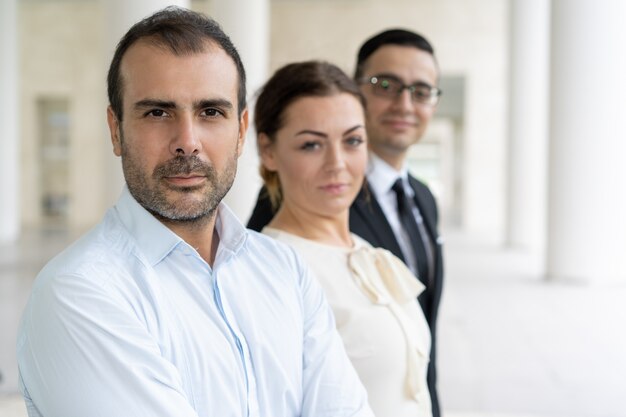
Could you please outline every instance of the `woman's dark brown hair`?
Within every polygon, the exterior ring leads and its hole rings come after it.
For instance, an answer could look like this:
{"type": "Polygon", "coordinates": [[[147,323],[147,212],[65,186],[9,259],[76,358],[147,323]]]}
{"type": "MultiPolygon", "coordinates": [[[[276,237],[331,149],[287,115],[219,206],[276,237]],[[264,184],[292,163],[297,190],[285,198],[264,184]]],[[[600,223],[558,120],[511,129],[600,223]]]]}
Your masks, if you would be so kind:
{"type": "MultiPolygon", "coordinates": [[[[327,62],[319,61],[307,61],[289,64],[277,70],[274,74],[261,89],[255,106],[254,123],[257,135],[264,133],[273,145],[276,138],[276,133],[284,126],[284,116],[288,107],[296,100],[305,97],[323,97],[343,93],[354,95],[365,107],[365,100],[356,83],[339,68],[327,62]]],[[[262,163],[259,170],[274,209],[279,206],[282,199],[279,177],[276,172],[267,170],[262,163]]]]}

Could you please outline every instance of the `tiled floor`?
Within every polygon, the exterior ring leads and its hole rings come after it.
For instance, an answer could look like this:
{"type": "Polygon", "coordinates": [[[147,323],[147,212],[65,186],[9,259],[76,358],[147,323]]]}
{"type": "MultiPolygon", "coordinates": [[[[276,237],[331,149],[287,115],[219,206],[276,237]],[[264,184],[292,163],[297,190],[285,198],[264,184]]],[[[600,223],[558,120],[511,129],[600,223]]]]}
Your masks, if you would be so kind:
{"type": "Polygon", "coordinates": [[[626,417],[626,284],[617,286],[594,286],[557,282],[548,282],[538,279],[539,260],[518,252],[487,247],[452,239],[448,248],[448,280],[440,325],[440,384],[446,409],[562,417],[626,417]]]}
{"type": "MultiPolygon", "coordinates": [[[[540,260],[527,254],[478,243],[459,235],[449,234],[446,252],[447,263],[446,284],[440,319],[439,362],[440,394],[446,417],[626,417],[626,286],[592,286],[543,281],[539,279],[540,260]]],[[[21,400],[16,395],[16,372],[14,350],[16,326],[33,278],[46,259],[66,245],[74,237],[52,232],[30,232],[16,245],[0,246],[0,330],[4,336],[0,340],[0,417],[21,417],[26,415],[21,400]]]]}

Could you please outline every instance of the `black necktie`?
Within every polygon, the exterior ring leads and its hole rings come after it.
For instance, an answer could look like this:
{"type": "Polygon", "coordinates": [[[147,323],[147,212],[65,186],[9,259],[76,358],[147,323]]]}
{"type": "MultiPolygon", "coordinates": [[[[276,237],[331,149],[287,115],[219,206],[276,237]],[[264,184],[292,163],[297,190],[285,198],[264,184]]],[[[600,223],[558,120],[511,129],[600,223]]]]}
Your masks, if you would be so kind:
{"type": "Polygon", "coordinates": [[[404,228],[407,233],[416,256],[418,271],[418,277],[428,288],[434,277],[434,258],[430,239],[424,226],[423,222],[417,222],[412,210],[412,206],[405,193],[401,177],[392,185],[392,190],[396,193],[399,218],[404,228]]]}

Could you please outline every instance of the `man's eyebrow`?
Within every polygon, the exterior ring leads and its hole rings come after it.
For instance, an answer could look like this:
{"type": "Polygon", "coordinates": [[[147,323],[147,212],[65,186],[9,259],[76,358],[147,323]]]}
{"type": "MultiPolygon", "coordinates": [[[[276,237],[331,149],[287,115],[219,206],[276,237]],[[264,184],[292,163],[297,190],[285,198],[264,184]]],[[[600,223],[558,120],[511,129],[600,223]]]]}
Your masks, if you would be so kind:
{"type": "Polygon", "coordinates": [[[402,82],[402,80],[398,75],[391,73],[378,73],[373,75],[369,78],[375,77],[380,78],[384,77],[385,78],[389,78],[402,82]]]}
{"type": "MultiPolygon", "coordinates": [[[[173,101],[154,99],[144,99],[139,101],[134,104],[134,108],[138,109],[151,108],[157,107],[167,109],[174,109],[178,107],[176,103],[173,101]]],[[[228,110],[234,108],[233,104],[229,100],[223,99],[202,99],[204,100],[195,101],[193,105],[195,109],[200,109],[210,107],[216,107],[228,110]]]]}
{"type": "Polygon", "coordinates": [[[171,101],[162,100],[154,99],[144,99],[139,101],[134,104],[134,108],[139,109],[156,107],[170,109],[177,107],[175,102],[171,101]]]}
{"type": "MultiPolygon", "coordinates": [[[[392,79],[401,83],[404,84],[404,81],[398,76],[392,73],[381,73],[373,75],[369,78],[377,77],[375,78],[385,78],[392,79]]],[[[422,86],[432,88],[434,86],[424,81],[419,80],[407,85],[410,86],[422,86]]]]}
{"type": "Polygon", "coordinates": [[[228,100],[224,99],[205,99],[197,101],[193,103],[194,109],[200,109],[212,107],[217,107],[226,110],[230,110],[234,108],[234,106],[232,102],[228,100]]]}

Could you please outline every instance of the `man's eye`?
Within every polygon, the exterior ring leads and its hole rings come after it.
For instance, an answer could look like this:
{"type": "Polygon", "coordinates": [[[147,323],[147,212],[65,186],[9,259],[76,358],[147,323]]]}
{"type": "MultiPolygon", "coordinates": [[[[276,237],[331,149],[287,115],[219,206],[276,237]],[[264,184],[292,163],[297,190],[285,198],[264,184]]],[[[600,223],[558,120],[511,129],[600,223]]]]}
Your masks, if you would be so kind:
{"type": "Polygon", "coordinates": [[[431,95],[431,89],[427,87],[418,87],[417,89],[416,87],[414,94],[418,97],[425,98],[429,98],[431,95]]]}
{"type": "Polygon", "coordinates": [[[382,80],[379,85],[382,89],[386,90],[390,89],[391,85],[392,84],[388,81],[390,80],[382,80]]]}
{"type": "Polygon", "coordinates": [[[218,109],[212,108],[208,108],[203,111],[203,115],[207,117],[214,117],[218,116],[222,114],[218,109]]]}
{"type": "Polygon", "coordinates": [[[164,110],[158,109],[152,109],[154,110],[150,110],[147,114],[149,116],[158,117],[162,117],[166,115],[166,113],[164,110]]]}

